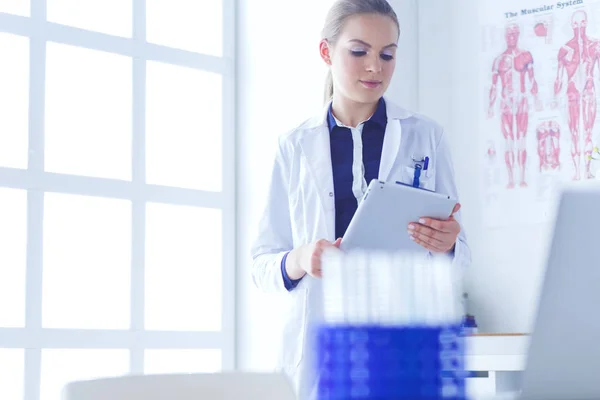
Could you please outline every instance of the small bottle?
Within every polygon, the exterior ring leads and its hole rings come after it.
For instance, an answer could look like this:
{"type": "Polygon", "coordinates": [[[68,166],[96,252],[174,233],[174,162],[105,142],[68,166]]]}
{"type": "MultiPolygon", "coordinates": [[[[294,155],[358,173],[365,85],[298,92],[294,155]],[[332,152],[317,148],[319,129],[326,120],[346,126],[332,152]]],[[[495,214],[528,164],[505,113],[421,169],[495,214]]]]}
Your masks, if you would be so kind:
{"type": "MultiPolygon", "coordinates": [[[[465,311],[465,315],[463,319],[463,323],[462,330],[464,335],[472,335],[478,333],[478,327],[474,315],[469,314],[468,311],[465,311]]],[[[468,294],[463,292],[463,304],[464,310],[468,310],[468,294]]]]}

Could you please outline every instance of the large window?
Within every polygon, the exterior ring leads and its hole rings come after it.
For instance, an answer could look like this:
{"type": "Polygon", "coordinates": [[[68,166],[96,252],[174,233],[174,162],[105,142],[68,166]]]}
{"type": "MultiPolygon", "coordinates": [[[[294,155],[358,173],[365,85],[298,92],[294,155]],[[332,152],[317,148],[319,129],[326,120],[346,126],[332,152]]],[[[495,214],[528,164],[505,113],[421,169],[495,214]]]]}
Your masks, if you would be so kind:
{"type": "Polygon", "coordinates": [[[234,0],[12,0],[0,2],[0,400],[59,400],[61,387],[68,381],[125,374],[214,371],[233,368],[234,356],[234,115],[234,0]]]}

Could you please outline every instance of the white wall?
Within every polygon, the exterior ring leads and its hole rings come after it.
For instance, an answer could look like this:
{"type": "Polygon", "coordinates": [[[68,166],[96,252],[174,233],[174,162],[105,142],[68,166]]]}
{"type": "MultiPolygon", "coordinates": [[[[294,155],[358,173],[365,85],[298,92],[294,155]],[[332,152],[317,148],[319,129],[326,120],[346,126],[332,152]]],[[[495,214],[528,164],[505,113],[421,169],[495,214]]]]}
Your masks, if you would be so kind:
{"type": "MultiPolygon", "coordinates": [[[[276,0],[238,0],[238,51],[237,55],[238,89],[237,154],[238,200],[237,204],[238,226],[237,246],[238,251],[237,298],[238,316],[237,366],[242,369],[265,370],[272,369],[276,344],[279,339],[277,315],[279,298],[260,294],[251,284],[249,251],[256,228],[269,175],[277,136],[295,126],[321,109],[325,69],[317,51],[321,27],[331,0],[280,1],[276,0]],[[276,18],[266,18],[272,14],[276,18]]],[[[417,58],[416,33],[417,0],[393,0],[393,4],[398,12],[402,28],[397,71],[390,90],[396,102],[410,108],[417,107],[417,58]]]]}
{"type": "Polygon", "coordinates": [[[283,2],[276,0],[238,0],[237,60],[238,84],[237,154],[238,198],[237,206],[238,226],[237,244],[238,248],[237,298],[238,356],[237,364],[239,368],[261,370],[272,368],[275,344],[278,339],[277,309],[278,299],[272,296],[261,295],[252,285],[250,274],[250,248],[256,229],[269,178],[277,136],[292,128],[321,108],[325,70],[320,61],[318,50],[320,28],[328,2],[321,0],[283,2]]]}

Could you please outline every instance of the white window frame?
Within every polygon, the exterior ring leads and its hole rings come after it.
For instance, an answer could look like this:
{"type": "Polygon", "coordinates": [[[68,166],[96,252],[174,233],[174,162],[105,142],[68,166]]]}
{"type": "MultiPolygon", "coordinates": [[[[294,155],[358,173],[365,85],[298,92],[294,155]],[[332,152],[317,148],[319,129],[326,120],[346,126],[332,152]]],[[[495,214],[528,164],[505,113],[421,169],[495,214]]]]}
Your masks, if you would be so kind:
{"type": "Polygon", "coordinates": [[[46,0],[31,0],[30,18],[0,12],[0,31],[28,37],[30,42],[29,137],[29,156],[27,170],[0,167],[0,187],[28,190],[27,206],[26,316],[24,328],[0,328],[0,348],[25,349],[24,400],[39,400],[41,376],[41,350],[49,348],[81,348],[85,349],[118,348],[130,350],[130,373],[141,374],[144,370],[144,349],[217,348],[222,350],[222,369],[229,370],[235,367],[235,145],[235,0],[223,0],[223,57],[204,55],[148,43],[145,38],[146,0],[133,0],[133,38],[122,38],[48,22],[46,18],[46,0]],[[42,329],[43,200],[45,192],[53,192],[118,198],[132,200],[131,326],[130,330],[113,331],[68,329],[42,329]],[[46,46],[48,41],[66,44],[133,57],[133,140],[132,153],[133,173],[131,182],[44,172],[44,129],[46,46]],[[218,332],[166,332],[144,331],[144,267],[145,205],[147,201],[222,209],[222,330],[218,332]],[[147,60],[156,61],[219,73],[223,75],[223,145],[222,149],[223,189],[218,193],[145,184],[145,88],[147,60]]]}

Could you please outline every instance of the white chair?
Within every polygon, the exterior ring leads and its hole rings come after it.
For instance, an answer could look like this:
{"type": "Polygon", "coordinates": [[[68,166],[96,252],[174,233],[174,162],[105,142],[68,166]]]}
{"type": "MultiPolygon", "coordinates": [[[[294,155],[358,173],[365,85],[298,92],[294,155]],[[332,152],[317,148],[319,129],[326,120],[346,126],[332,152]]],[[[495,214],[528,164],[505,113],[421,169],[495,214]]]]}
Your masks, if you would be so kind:
{"type": "Polygon", "coordinates": [[[63,390],[63,400],[292,400],[296,399],[290,382],[286,376],[281,374],[232,372],[230,373],[199,374],[145,375],[136,375],[74,382],[67,384],[63,390]]]}

